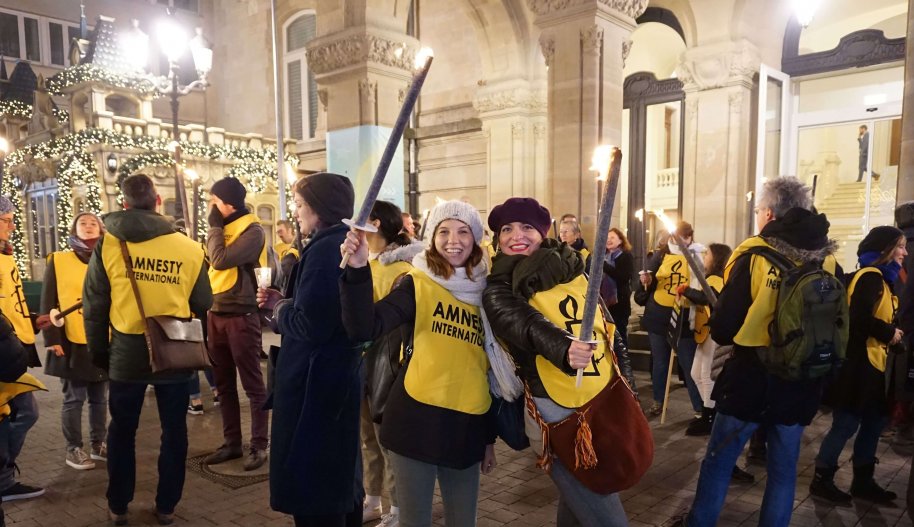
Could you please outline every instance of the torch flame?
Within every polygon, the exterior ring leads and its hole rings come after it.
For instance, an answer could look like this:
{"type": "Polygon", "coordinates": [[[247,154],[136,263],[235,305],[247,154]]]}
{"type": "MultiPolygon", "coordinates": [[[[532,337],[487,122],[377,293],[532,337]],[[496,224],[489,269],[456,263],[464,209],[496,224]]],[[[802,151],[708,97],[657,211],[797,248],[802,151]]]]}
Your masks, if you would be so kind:
{"type": "Polygon", "coordinates": [[[662,209],[658,209],[658,210],[654,212],[655,216],[662,222],[667,231],[671,233],[675,232],[676,228],[676,224],[671,218],[666,215],[662,209]]]}
{"type": "Polygon", "coordinates": [[[752,201],[754,195],[754,191],[749,191],[748,193],[747,191],[746,198],[749,203],[750,202],[752,201]]]}
{"type": "Polygon", "coordinates": [[[644,209],[642,208],[635,211],[634,215],[639,221],[643,221],[644,209]]]}
{"type": "Polygon", "coordinates": [[[428,47],[423,47],[416,55],[414,64],[416,69],[424,68],[429,57],[434,57],[434,52],[432,48],[428,47]]]}
{"type": "Polygon", "coordinates": [[[438,196],[435,196],[435,204],[436,206],[446,202],[447,201],[438,196]]]}
{"type": "Polygon", "coordinates": [[[608,178],[609,164],[614,146],[610,145],[600,145],[594,149],[592,156],[591,165],[589,170],[596,171],[600,174],[596,179],[604,181],[608,178]]]}
{"type": "Polygon", "coordinates": [[[199,179],[199,175],[198,174],[195,170],[187,168],[188,169],[184,169],[184,173],[192,183],[199,179]]]}

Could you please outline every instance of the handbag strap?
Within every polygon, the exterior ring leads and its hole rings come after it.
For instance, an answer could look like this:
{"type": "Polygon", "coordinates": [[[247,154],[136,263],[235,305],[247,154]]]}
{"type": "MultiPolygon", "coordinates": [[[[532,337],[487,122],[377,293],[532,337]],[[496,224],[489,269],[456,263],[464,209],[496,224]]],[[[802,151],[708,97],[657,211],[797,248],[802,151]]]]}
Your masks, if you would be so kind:
{"type": "Polygon", "coordinates": [[[139,311],[140,317],[143,322],[144,328],[144,335],[149,353],[150,359],[150,364],[152,364],[152,343],[149,336],[149,328],[143,305],[136,280],[131,258],[127,244],[125,240],[119,240],[121,252],[125,265],[127,277],[129,278],[139,311]]]}

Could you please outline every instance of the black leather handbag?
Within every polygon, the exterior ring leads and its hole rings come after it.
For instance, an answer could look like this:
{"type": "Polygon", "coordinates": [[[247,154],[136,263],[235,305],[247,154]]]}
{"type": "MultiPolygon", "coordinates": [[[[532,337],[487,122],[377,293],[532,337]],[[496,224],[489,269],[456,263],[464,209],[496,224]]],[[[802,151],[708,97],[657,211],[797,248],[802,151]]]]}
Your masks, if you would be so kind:
{"type": "Polygon", "coordinates": [[[390,391],[401,369],[406,368],[412,353],[411,327],[401,326],[373,343],[365,352],[363,360],[365,365],[365,394],[373,422],[380,424],[390,391]]]}

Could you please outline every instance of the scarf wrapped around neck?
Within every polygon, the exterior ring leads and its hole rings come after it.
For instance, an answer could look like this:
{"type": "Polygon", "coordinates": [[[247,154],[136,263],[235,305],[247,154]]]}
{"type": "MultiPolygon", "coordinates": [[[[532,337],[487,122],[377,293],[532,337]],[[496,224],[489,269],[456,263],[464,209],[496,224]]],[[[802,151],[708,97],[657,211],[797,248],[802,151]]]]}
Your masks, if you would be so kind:
{"type": "Polygon", "coordinates": [[[522,255],[507,255],[500,252],[493,260],[492,275],[511,284],[513,293],[528,301],[537,292],[549,290],[559,284],[569,282],[584,272],[584,262],[579,253],[566,243],[547,238],[543,240],[539,248],[528,256],[522,255]]]}
{"type": "Polygon", "coordinates": [[[901,265],[897,262],[893,260],[880,265],[873,265],[881,256],[880,252],[873,251],[862,253],[858,258],[859,267],[874,267],[880,270],[886,283],[890,284],[894,284],[899,277],[901,269],[901,265]]]}
{"type": "Polygon", "coordinates": [[[489,360],[490,367],[488,374],[490,389],[495,395],[509,401],[513,401],[523,393],[523,385],[515,373],[516,367],[512,359],[494,337],[488,319],[482,306],[482,293],[486,286],[487,265],[484,259],[472,269],[472,280],[468,277],[465,267],[454,268],[454,273],[447,279],[434,273],[429,267],[427,261],[427,251],[422,251],[413,258],[412,265],[423,272],[431,279],[446,289],[459,301],[479,307],[484,333],[484,342],[483,346],[489,360]]]}

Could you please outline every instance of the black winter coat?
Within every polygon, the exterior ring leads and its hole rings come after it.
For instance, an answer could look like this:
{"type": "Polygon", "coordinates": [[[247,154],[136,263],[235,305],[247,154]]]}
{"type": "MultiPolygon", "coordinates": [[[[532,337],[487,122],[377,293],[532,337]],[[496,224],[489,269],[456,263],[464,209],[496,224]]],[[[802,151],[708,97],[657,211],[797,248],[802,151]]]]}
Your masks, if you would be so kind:
{"type": "Polygon", "coordinates": [[[340,254],[339,248],[349,229],[342,224],[320,230],[304,249],[291,277],[287,298],[274,309],[274,321],[283,340],[276,364],[272,399],[273,407],[270,466],[270,505],[275,510],[294,515],[331,515],[347,513],[362,502],[359,430],[359,416],[361,395],[360,368],[361,348],[348,338],[342,323],[338,286],[340,254]]]}
{"type": "MultiPolygon", "coordinates": [[[[631,251],[624,251],[616,258],[614,267],[605,262],[603,265],[604,281],[609,277],[615,282],[617,289],[617,295],[618,303],[607,307],[614,320],[619,321],[630,318],[631,314],[632,281],[634,272],[634,261],[631,251]]],[[[589,272],[591,263],[592,255],[589,255],[584,268],[589,272]]]]}
{"type": "Polygon", "coordinates": [[[825,402],[836,407],[850,411],[857,414],[884,415],[888,414],[889,406],[886,394],[886,383],[885,374],[876,369],[869,361],[866,344],[867,338],[872,337],[884,343],[890,342],[894,337],[895,327],[873,316],[874,309],[880,300],[884,291],[881,275],[874,273],[867,273],[861,276],[850,299],[850,324],[846,360],[839,371],[837,379],[827,390],[825,402]]]}
{"type": "Polygon", "coordinates": [[[653,256],[648,263],[647,268],[653,278],[646,290],[639,282],[635,297],[637,303],[645,307],[641,321],[641,325],[644,330],[650,333],[666,335],[669,327],[672,311],[672,307],[663,306],[657,303],[654,299],[654,295],[657,285],[656,274],[666,256],[671,255],[667,248],[653,256]]]}

